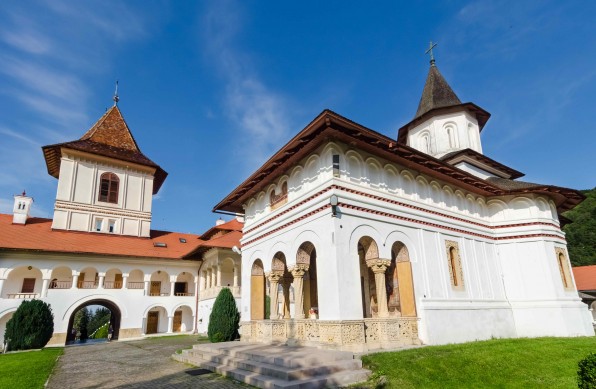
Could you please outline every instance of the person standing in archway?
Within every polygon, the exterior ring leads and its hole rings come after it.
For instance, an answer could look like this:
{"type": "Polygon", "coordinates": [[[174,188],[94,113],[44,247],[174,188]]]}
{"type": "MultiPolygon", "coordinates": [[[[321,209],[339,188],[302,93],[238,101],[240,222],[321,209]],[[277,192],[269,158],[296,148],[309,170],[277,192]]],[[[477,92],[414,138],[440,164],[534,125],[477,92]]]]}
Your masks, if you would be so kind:
{"type": "Polygon", "coordinates": [[[108,329],[108,341],[109,343],[112,339],[113,333],[113,327],[111,323],[110,322],[108,329]]]}

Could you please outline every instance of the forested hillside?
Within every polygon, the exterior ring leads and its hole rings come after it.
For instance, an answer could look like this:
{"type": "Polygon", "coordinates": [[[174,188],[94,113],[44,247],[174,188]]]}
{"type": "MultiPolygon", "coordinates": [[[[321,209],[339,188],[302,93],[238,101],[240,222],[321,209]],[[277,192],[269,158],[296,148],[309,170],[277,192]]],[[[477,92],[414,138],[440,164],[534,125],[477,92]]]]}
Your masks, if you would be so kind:
{"type": "Polygon", "coordinates": [[[595,189],[582,191],[582,193],[588,198],[572,210],[562,214],[574,222],[566,225],[563,229],[566,234],[570,259],[573,266],[591,265],[596,264],[596,187],[595,189]]]}

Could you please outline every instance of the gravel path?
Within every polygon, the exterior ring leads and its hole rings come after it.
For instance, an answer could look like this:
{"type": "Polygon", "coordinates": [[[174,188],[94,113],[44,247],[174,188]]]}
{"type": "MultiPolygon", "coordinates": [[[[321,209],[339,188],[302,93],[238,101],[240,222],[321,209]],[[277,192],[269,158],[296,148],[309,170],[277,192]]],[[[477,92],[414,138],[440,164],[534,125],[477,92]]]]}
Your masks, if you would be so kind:
{"type": "Polygon", "coordinates": [[[64,354],[60,358],[49,381],[47,388],[52,389],[77,388],[208,388],[218,389],[249,388],[250,386],[233,381],[195,367],[174,361],[170,357],[177,349],[189,348],[198,341],[196,336],[176,336],[170,337],[150,338],[138,341],[102,343],[79,346],[66,347],[64,354]]]}

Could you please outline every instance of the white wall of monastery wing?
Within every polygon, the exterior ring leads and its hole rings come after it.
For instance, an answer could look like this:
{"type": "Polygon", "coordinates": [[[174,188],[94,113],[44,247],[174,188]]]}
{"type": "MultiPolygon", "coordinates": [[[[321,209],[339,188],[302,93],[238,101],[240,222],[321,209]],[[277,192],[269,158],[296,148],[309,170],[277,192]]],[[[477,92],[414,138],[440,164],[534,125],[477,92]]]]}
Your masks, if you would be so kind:
{"type": "Polygon", "coordinates": [[[105,158],[100,161],[96,157],[86,158],[84,154],[62,155],[53,224],[53,228],[81,231],[88,231],[148,237],[150,232],[152,196],[153,186],[153,170],[132,164],[128,166],[118,161],[105,158]],[[117,203],[101,201],[99,197],[101,178],[104,173],[114,173],[118,179],[118,194],[117,203]]]}
{"type": "Polygon", "coordinates": [[[283,253],[288,270],[296,264],[298,247],[307,241],[316,248],[319,320],[354,320],[363,318],[363,300],[370,299],[370,293],[361,291],[362,276],[358,247],[361,238],[370,238],[376,242],[379,258],[390,259],[396,241],[406,246],[412,268],[416,313],[420,319],[419,334],[423,342],[435,344],[501,337],[556,335],[572,336],[594,334],[585,315],[590,314],[579,301],[572,278],[568,276],[567,290],[563,290],[555,246],[565,250],[564,234],[560,230],[555,207],[551,200],[543,196],[505,197],[490,200],[340,144],[329,143],[303,161],[246,204],[246,220],[243,239],[242,316],[247,321],[251,314],[251,269],[255,263],[262,263],[264,273],[271,272],[273,258],[283,253]],[[338,217],[332,217],[328,199],[334,194],[339,198],[338,217]],[[280,207],[278,194],[284,182],[287,182],[287,197],[280,207]],[[339,155],[340,170],[334,174],[332,160],[334,154],[339,155]],[[461,262],[456,266],[452,254],[461,262]],[[557,320],[547,319],[556,313],[557,320]],[[454,282],[454,271],[460,278],[454,282]],[[546,308],[526,308],[542,305],[546,308]],[[277,202],[271,207],[271,198],[277,202]]]}
{"type": "Polygon", "coordinates": [[[229,288],[235,298],[239,312],[241,309],[241,260],[240,255],[228,249],[216,249],[214,248],[205,253],[203,257],[203,262],[199,271],[199,296],[198,333],[206,333],[208,328],[210,315],[215,301],[222,288],[229,288]]]}
{"type": "Polygon", "coordinates": [[[408,135],[407,144],[412,147],[420,151],[438,158],[450,152],[456,151],[469,148],[482,154],[479,128],[477,120],[467,112],[463,112],[453,113],[432,117],[409,131],[408,135]]]}
{"type": "MultiPolygon", "coordinates": [[[[149,312],[157,311],[159,315],[155,332],[192,331],[194,327],[195,297],[198,263],[188,261],[156,260],[141,260],[137,259],[92,257],[86,258],[65,255],[4,253],[0,257],[0,326],[4,325],[23,300],[35,298],[43,300],[51,305],[54,316],[54,337],[50,343],[57,344],[64,344],[70,318],[79,307],[94,302],[101,306],[101,301],[106,301],[118,307],[121,314],[120,339],[139,337],[148,332],[147,321],[149,312]],[[181,321],[174,329],[174,317],[177,310],[181,321]]],[[[0,344],[4,334],[0,332],[0,344]]]]}

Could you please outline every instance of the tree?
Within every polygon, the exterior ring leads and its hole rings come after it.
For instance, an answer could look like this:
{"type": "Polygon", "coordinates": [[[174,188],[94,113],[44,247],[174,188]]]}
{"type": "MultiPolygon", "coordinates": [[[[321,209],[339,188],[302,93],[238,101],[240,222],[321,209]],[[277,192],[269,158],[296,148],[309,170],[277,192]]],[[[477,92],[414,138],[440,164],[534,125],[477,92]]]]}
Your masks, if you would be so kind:
{"type": "Polygon", "coordinates": [[[218,342],[231,341],[236,339],[239,337],[238,328],[240,319],[240,315],[236,305],[236,302],[229,288],[223,288],[218,295],[214,303],[212,311],[210,315],[208,329],[208,337],[211,342],[218,342]]]}
{"type": "Polygon", "coordinates": [[[54,329],[54,324],[52,311],[50,305],[40,300],[32,300],[28,301],[23,301],[12,317],[7,323],[4,337],[8,342],[8,350],[21,350],[41,348],[45,346],[52,336],[54,329]]]}
{"type": "Polygon", "coordinates": [[[570,259],[573,266],[579,266],[592,265],[596,264],[596,189],[581,191],[587,197],[584,201],[573,209],[562,214],[574,222],[566,225],[563,229],[566,234],[570,259]]]}
{"type": "Polygon", "coordinates": [[[89,332],[88,331],[88,327],[90,319],[90,314],[88,309],[85,307],[76,312],[75,317],[73,323],[73,327],[79,331],[80,335],[79,339],[83,342],[87,340],[89,332]]]}

